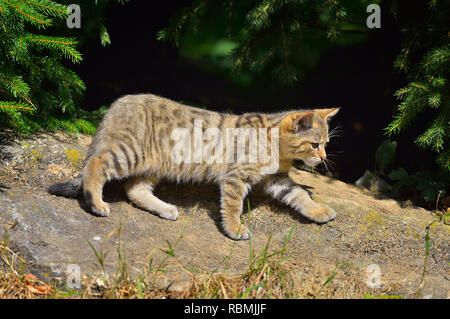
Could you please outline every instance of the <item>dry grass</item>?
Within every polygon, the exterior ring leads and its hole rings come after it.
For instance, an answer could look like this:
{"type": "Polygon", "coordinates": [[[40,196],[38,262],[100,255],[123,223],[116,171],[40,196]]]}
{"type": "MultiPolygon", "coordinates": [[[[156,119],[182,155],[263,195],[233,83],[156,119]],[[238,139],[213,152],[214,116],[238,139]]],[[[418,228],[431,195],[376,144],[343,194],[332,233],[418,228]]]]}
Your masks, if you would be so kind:
{"type": "Polygon", "coordinates": [[[351,282],[351,276],[335,279],[341,274],[337,271],[300,277],[294,273],[292,265],[284,260],[283,255],[279,250],[266,254],[262,252],[254,257],[254,264],[250,263],[247,271],[239,275],[233,275],[210,272],[205,272],[200,274],[190,273],[192,280],[181,290],[176,290],[156,288],[153,284],[155,277],[164,276],[164,272],[154,270],[140,278],[131,279],[123,276],[119,273],[112,279],[107,280],[101,276],[82,279],[82,289],[72,290],[55,282],[43,283],[38,281],[30,283],[26,265],[18,271],[13,268],[12,258],[20,258],[12,252],[3,247],[1,249],[2,258],[8,260],[9,264],[0,271],[0,298],[6,299],[43,298],[109,299],[126,299],[130,298],[139,299],[175,299],[179,298],[188,299],[202,298],[207,299],[276,298],[354,298],[358,295],[361,299],[368,293],[373,293],[362,283],[351,282]],[[41,290],[32,289],[36,287],[45,287],[41,290]]]}
{"type": "Polygon", "coordinates": [[[33,294],[27,289],[25,282],[24,273],[25,265],[25,261],[5,245],[0,243],[0,299],[23,298],[32,298],[33,294]]]}
{"type": "MultiPolygon", "coordinates": [[[[173,245],[168,242],[168,249],[158,249],[167,256],[157,265],[152,266],[144,272],[145,276],[133,280],[129,278],[124,258],[125,254],[118,249],[118,261],[117,274],[111,279],[106,279],[100,275],[89,279],[83,278],[81,289],[73,290],[63,287],[56,282],[45,283],[28,273],[26,262],[4,244],[0,245],[1,264],[0,273],[0,298],[141,298],[206,298],[211,299],[218,298],[222,299],[235,298],[298,298],[293,282],[289,277],[289,269],[284,263],[287,244],[292,233],[293,227],[281,247],[275,250],[270,250],[270,238],[264,248],[259,252],[255,252],[250,243],[250,257],[248,270],[240,275],[231,275],[212,272],[196,273],[187,270],[177,259],[175,251],[177,243],[182,239],[182,234],[173,245]],[[178,262],[181,267],[191,276],[192,280],[181,290],[159,289],[154,287],[153,283],[156,277],[163,276],[169,260],[178,262]]],[[[102,252],[94,251],[101,267],[102,263],[102,252]]]]}
{"type": "Polygon", "coordinates": [[[183,237],[182,232],[174,243],[167,242],[168,248],[153,250],[166,256],[156,265],[150,260],[149,266],[140,277],[131,279],[128,273],[126,256],[120,243],[117,248],[117,270],[115,275],[107,278],[103,276],[103,252],[92,249],[98,260],[99,268],[99,275],[88,278],[82,278],[81,289],[73,290],[55,281],[43,283],[27,271],[27,263],[8,247],[6,239],[0,246],[0,299],[48,298],[55,299],[65,298],[70,299],[126,299],[130,298],[141,299],[174,299],[178,298],[189,299],[234,299],[247,298],[251,299],[264,298],[364,298],[377,292],[369,289],[362,281],[358,281],[359,275],[356,270],[343,263],[311,272],[307,262],[292,261],[287,256],[287,247],[294,228],[293,226],[280,247],[271,248],[271,236],[262,250],[256,252],[249,240],[250,255],[247,271],[238,275],[231,275],[214,271],[198,273],[187,268],[177,259],[176,246],[183,237]],[[169,265],[177,265],[179,271],[187,273],[191,279],[179,289],[159,288],[153,283],[167,272],[169,265]]]}

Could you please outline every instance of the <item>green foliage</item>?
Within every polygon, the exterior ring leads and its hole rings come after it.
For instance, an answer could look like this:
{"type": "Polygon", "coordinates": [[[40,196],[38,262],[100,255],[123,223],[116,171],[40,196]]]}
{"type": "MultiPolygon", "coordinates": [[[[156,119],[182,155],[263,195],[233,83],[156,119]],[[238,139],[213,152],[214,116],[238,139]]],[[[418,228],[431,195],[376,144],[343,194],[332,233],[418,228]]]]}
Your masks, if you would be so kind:
{"type": "Polygon", "coordinates": [[[394,67],[408,75],[409,82],[407,86],[398,90],[395,95],[401,102],[398,107],[398,111],[393,120],[385,130],[388,135],[396,134],[402,132],[414,123],[421,125],[416,121],[425,111],[432,115],[432,120],[425,125],[425,131],[415,139],[415,143],[422,148],[432,150],[438,154],[437,160],[445,173],[450,172],[450,150],[448,145],[450,134],[450,88],[449,84],[450,70],[450,49],[448,43],[448,17],[450,13],[450,2],[434,0],[429,2],[426,14],[419,15],[423,21],[417,21],[417,16],[413,15],[414,20],[410,21],[404,28],[405,40],[401,52],[394,63],[394,67]]]}
{"type": "Polygon", "coordinates": [[[389,170],[395,162],[395,155],[397,147],[397,142],[395,141],[386,140],[376,149],[376,173],[387,176],[394,183],[392,190],[395,195],[398,195],[402,188],[415,187],[420,193],[421,197],[427,202],[433,201],[440,196],[444,196],[450,184],[450,178],[448,174],[443,174],[439,172],[420,171],[411,175],[402,167],[395,169],[389,170]]]}
{"type": "Polygon", "coordinates": [[[376,152],[376,172],[380,173],[384,175],[386,174],[388,169],[394,162],[397,145],[396,141],[385,140],[377,149],[376,152]]]}
{"type": "Polygon", "coordinates": [[[181,48],[181,52],[195,59],[199,55],[209,55],[213,63],[235,74],[251,76],[257,73],[268,72],[283,83],[294,83],[302,77],[304,72],[311,69],[331,43],[344,45],[364,39],[367,31],[365,23],[367,1],[292,0],[262,0],[258,1],[240,0],[213,1],[209,0],[196,0],[173,17],[167,28],[158,32],[157,39],[168,41],[181,48]],[[226,54],[218,60],[214,51],[217,43],[228,44],[226,54]],[[209,44],[211,51],[206,53],[204,44],[209,44]],[[194,51],[200,47],[203,52],[194,51]]]}
{"type": "MultiPolygon", "coordinates": [[[[72,31],[66,27],[66,19],[69,14],[66,6],[70,1],[35,0],[31,1],[19,0],[0,0],[0,70],[0,126],[12,128],[18,133],[27,134],[41,130],[64,130],[74,134],[81,132],[89,134],[93,134],[102,112],[90,113],[79,109],[86,86],[77,74],[67,67],[67,61],[79,64],[82,60],[82,55],[77,49],[78,39],[70,35],[72,31]]],[[[108,1],[98,1],[98,4],[85,0],[79,1],[83,12],[87,12],[90,19],[83,31],[77,32],[77,38],[86,39],[85,34],[91,34],[94,28],[100,34],[101,44],[106,45],[111,43],[106,29],[101,22],[101,17],[108,1]]]]}
{"type": "Polygon", "coordinates": [[[435,200],[439,196],[443,196],[446,194],[446,190],[450,184],[450,181],[447,175],[445,175],[438,173],[432,173],[428,171],[417,172],[416,174],[410,175],[408,173],[404,168],[400,168],[391,171],[388,176],[391,180],[396,182],[393,186],[393,191],[397,193],[401,188],[414,186],[417,190],[421,191],[421,195],[424,200],[428,202],[435,200]]]}
{"type": "MultiPolygon", "coordinates": [[[[236,1],[193,0],[191,4],[174,15],[167,27],[158,33],[157,39],[167,41],[180,48],[181,54],[195,60],[204,68],[215,68],[235,75],[235,80],[243,85],[248,84],[260,74],[264,80],[269,74],[283,84],[296,82],[302,78],[304,73],[312,69],[326,51],[333,45],[351,45],[365,39],[369,30],[365,24],[367,16],[366,8],[368,4],[382,2],[373,1],[282,0],[236,1]]],[[[450,153],[448,142],[450,129],[449,108],[449,66],[448,29],[449,1],[433,0],[424,4],[393,0],[383,2],[383,10],[387,9],[398,20],[403,42],[401,51],[394,62],[394,67],[408,76],[409,84],[397,91],[396,95],[401,101],[393,121],[386,130],[389,136],[403,131],[413,124],[424,126],[424,132],[415,139],[418,146],[438,153],[438,162],[444,171],[450,172],[450,153]],[[432,120],[428,123],[417,123],[417,118],[426,112],[432,120]]],[[[386,174],[388,158],[379,159],[382,167],[376,168],[386,174]]],[[[380,155],[387,156],[388,152],[383,151],[380,155]]]]}
{"type": "Polygon", "coordinates": [[[66,113],[73,113],[76,108],[75,101],[85,89],[84,83],[75,73],[63,66],[62,60],[67,59],[78,64],[82,59],[81,55],[75,48],[78,42],[74,38],[44,35],[42,31],[53,25],[54,21],[59,22],[63,21],[68,15],[66,7],[53,1],[43,0],[30,1],[8,0],[0,0],[0,41],[3,45],[0,49],[0,123],[23,133],[28,133],[42,128],[46,128],[53,123],[57,126],[73,126],[76,131],[76,124],[57,117],[66,113]]]}

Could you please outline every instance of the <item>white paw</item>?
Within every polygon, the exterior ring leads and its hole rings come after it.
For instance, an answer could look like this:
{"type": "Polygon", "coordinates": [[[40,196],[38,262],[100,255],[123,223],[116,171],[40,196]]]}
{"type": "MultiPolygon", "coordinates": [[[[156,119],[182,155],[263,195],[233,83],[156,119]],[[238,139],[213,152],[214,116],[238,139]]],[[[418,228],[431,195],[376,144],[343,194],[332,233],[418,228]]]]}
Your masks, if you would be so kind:
{"type": "Polygon", "coordinates": [[[237,236],[235,239],[238,240],[249,240],[251,236],[251,232],[250,231],[247,227],[243,226],[242,227],[243,229],[241,231],[237,236]]]}
{"type": "Polygon", "coordinates": [[[177,220],[178,216],[179,216],[179,212],[176,206],[172,205],[167,205],[167,208],[159,212],[159,216],[166,219],[173,220],[177,220]]]}
{"type": "Polygon", "coordinates": [[[245,226],[241,224],[232,228],[238,229],[231,232],[230,227],[226,227],[226,225],[224,225],[224,230],[228,237],[235,240],[249,240],[251,236],[251,233],[249,229],[245,226]]]}

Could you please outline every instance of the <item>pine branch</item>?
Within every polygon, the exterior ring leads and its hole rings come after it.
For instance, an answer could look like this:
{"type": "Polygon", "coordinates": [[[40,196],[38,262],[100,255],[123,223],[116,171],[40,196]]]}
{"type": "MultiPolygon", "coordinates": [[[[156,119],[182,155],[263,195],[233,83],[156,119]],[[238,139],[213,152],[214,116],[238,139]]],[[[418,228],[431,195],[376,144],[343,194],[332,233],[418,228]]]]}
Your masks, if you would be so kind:
{"type": "Polygon", "coordinates": [[[34,1],[26,0],[22,0],[20,1],[29,4],[33,6],[38,10],[48,15],[60,18],[64,18],[68,16],[69,14],[65,5],[58,4],[53,1],[45,0],[34,1]]]}
{"type": "Polygon", "coordinates": [[[247,18],[248,23],[249,27],[244,30],[244,34],[248,33],[250,29],[251,30],[258,31],[264,27],[268,27],[270,24],[270,20],[269,16],[274,13],[276,8],[275,4],[281,1],[277,0],[264,0],[255,8],[248,13],[247,18]]]}
{"type": "Polygon", "coordinates": [[[81,53],[76,49],[78,42],[75,38],[59,36],[51,36],[46,33],[34,34],[33,29],[45,29],[50,26],[52,21],[51,17],[56,18],[58,22],[63,22],[63,18],[68,16],[66,6],[50,0],[0,0],[0,40],[2,44],[0,48],[0,65],[2,69],[0,73],[0,125],[12,128],[18,133],[27,134],[44,129],[48,129],[51,125],[73,132],[84,132],[90,134],[96,130],[90,120],[78,119],[76,114],[78,109],[76,102],[86,88],[83,82],[76,73],[60,64],[62,59],[67,59],[78,64],[82,59],[81,53]]]}
{"type": "Polygon", "coordinates": [[[157,35],[157,39],[166,41],[171,42],[174,46],[179,47],[181,38],[182,32],[185,26],[192,18],[195,15],[204,7],[206,6],[209,0],[196,1],[189,7],[182,10],[169,24],[168,28],[163,29],[159,31],[157,35]]]}
{"type": "Polygon", "coordinates": [[[20,1],[14,0],[4,0],[6,4],[10,6],[25,20],[39,28],[44,28],[52,25],[52,20],[48,18],[44,15],[40,13],[33,8],[32,7],[23,5],[20,1]]]}
{"type": "Polygon", "coordinates": [[[9,74],[0,74],[0,87],[4,88],[15,97],[19,97],[27,102],[34,108],[36,108],[32,102],[29,96],[30,88],[27,83],[24,82],[21,76],[17,76],[9,74]]]}
{"type": "Polygon", "coordinates": [[[450,171],[450,149],[447,150],[439,155],[437,159],[437,161],[442,168],[447,171],[450,171]]]}
{"type": "Polygon", "coordinates": [[[58,37],[54,37],[39,35],[28,34],[28,39],[33,42],[39,44],[40,46],[59,51],[67,58],[69,58],[72,62],[77,63],[81,62],[82,58],[81,53],[74,48],[78,42],[73,38],[58,37]]]}
{"type": "Polygon", "coordinates": [[[0,101],[0,109],[3,110],[20,110],[31,111],[31,112],[35,110],[35,108],[30,107],[22,103],[5,101],[0,101]]]}
{"type": "Polygon", "coordinates": [[[423,110],[427,106],[423,103],[420,103],[427,97],[425,96],[417,99],[410,99],[409,103],[402,103],[399,107],[400,112],[394,117],[394,120],[386,129],[387,134],[390,136],[393,134],[398,133],[407,128],[415,118],[418,113],[423,110]],[[413,109],[411,107],[417,104],[417,108],[413,109]]]}
{"type": "Polygon", "coordinates": [[[106,46],[111,44],[111,43],[110,39],[109,34],[105,26],[102,24],[100,28],[100,37],[102,46],[106,46]]]}

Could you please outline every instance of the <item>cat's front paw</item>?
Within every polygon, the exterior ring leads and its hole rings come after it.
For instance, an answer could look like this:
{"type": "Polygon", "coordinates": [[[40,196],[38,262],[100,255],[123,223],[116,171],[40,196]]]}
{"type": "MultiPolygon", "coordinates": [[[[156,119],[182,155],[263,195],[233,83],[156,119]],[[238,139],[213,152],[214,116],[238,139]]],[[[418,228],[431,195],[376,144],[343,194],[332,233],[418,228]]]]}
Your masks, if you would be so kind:
{"type": "Polygon", "coordinates": [[[325,223],[329,221],[334,220],[336,216],[336,212],[331,208],[325,205],[321,204],[317,204],[317,205],[303,209],[302,214],[306,217],[317,223],[325,223]]]}
{"type": "Polygon", "coordinates": [[[228,224],[223,225],[223,227],[224,231],[229,238],[236,240],[246,240],[250,239],[251,235],[250,231],[247,227],[242,224],[238,223],[237,223],[233,225],[226,225],[228,224]]]}

